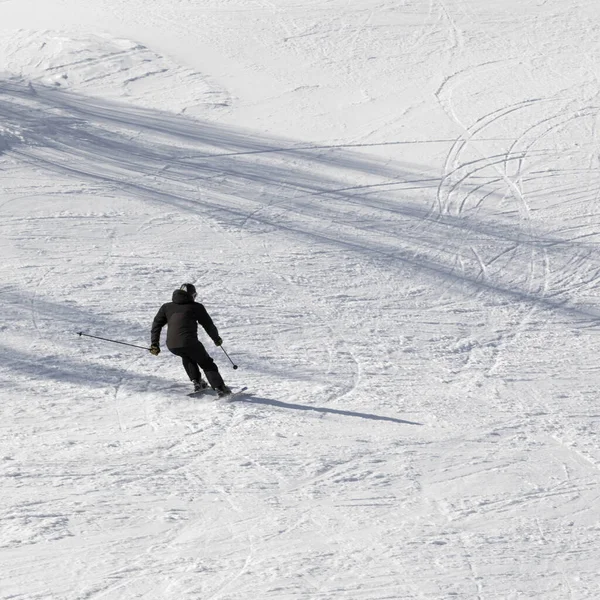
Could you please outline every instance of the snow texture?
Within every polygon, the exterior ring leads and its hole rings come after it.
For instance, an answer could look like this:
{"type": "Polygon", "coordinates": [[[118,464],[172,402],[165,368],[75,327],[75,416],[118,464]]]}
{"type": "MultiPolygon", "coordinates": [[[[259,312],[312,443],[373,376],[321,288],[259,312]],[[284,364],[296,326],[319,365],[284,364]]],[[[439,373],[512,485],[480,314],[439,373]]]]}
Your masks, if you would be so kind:
{"type": "Polygon", "coordinates": [[[174,0],[5,0],[0,3],[0,482],[0,600],[280,600],[489,599],[596,600],[600,597],[600,366],[600,93],[598,5],[593,0],[174,0]],[[182,282],[194,282],[238,370],[204,337],[229,386],[249,388],[232,402],[186,396],[192,390],[178,358],[75,335],[80,331],[145,347],[153,315],[182,282]]]}

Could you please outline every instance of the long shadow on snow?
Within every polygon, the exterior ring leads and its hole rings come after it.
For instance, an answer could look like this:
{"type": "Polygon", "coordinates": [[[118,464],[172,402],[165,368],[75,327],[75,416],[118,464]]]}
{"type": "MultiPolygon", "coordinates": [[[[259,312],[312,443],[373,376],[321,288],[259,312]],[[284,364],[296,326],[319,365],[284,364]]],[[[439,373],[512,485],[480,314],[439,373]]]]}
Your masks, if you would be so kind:
{"type": "Polygon", "coordinates": [[[370,420],[391,422],[399,424],[417,425],[421,426],[424,424],[391,417],[345,410],[313,406],[284,402],[267,398],[257,397],[247,394],[243,394],[242,396],[233,400],[235,402],[240,402],[271,406],[279,408],[303,411],[312,411],[323,414],[332,414],[365,419],[370,420]]]}
{"type": "MultiPolygon", "coordinates": [[[[20,80],[0,81],[0,98],[4,95],[8,100],[0,102],[0,114],[7,121],[27,130],[27,139],[40,147],[57,150],[63,159],[53,161],[36,155],[35,160],[68,173],[104,179],[102,174],[67,164],[66,159],[81,157],[101,159],[107,166],[120,167],[125,174],[130,166],[137,174],[154,175],[160,170],[165,181],[171,181],[168,172],[180,174],[179,182],[200,178],[199,173],[208,177],[226,174],[243,181],[238,188],[248,194],[248,183],[255,182],[276,184],[282,188],[291,176],[291,188],[305,190],[309,196],[337,196],[361,206],[369,206],[420,219],[426,219],[453,228],[473,230],[504,240],[547,247],[568,245],[572,242],[548,234],[540,236],[508,226],[501,222],[489,223],[434,213],[430,207],[395,199],[371,201],[368,194],[352,194],[363,190],[397,187],[402,191],[420,189],[437,189],[444,179],[415,165],[387,161],[344,150],[345,146],[300,145],[289,141],[264,138],[253,132],[236,131],[225,126],[201,122],[180,116],[67,93],[55,88],[29,84],[20,80]],[[341,183],[338,173],[340,169],[384,177],[390,180],[385,183],[336,187],[331,185],[341,183]],[[270,163],[266,165],[256,162],[256,154],[276,154],[308,161],[304,166],[270,163]],[[326,178],[313,172],[315,164],[335,168],[336,179],[326,178]],[[140,140],[138,135],[150,132],[174,140],[168,143],[140,140]],[[136,133],[135,139],[125,131],[109,131],[110,126],[126,127],[136,133]],[[190,147],[181,146],[182,141],[194,144],[190,147]],[[26,104],[18,105],[11,98],[16,98],[26,104]],[[253,157],[249,162],[242,157],[253,157]]],[[[158,192],[158,199],[184,200],[177,195],[139,184],[130,184],[133,191],[150,194],[158,192]]],[[[127,183],[105,175],[106,180],[113,183],[127,183]]],[[[227,189],[228,182],[219,181],[219,190],[227,189]]],[[[197,199],[183,204],[189,207],[198,206],[197,199]]],[[[575,244],[595,251],[595,245],[575,244]]],[[[505,197],[500,192],[488,196],[505,197]]],[[[221,204],[207,205],[218,209],[221,204]]],[[[94,162],[85,161],[89,168],[94,162]]]]}
{"type": "Polygon", "coordinates": [[[28,291],[16,289],[12,286],[0,290],[0,300],[2,304],[4,318],[8,321],[14,321],[18,319],[35,321],[37,325],[31,327],[30,334],[41,334],[44,338],[47,331],[48,337],[53,336],[59,331],[65,336],[74,336],[79,331],[107,337],[118,336],[125,341],[135,344],[148,339],[152,315],[150,316],[146,330],[141,331],[139,326],[132,325],[131,319],[121,319],[112,314],[96,314],[88,307],[77,306],[73,301],[65,302],[54,302],[28,291]],[[51,325],[39,325],[46,322],[51,325]]]}
{"type": "MultiPolygon", "coordinates": [[[[126,382],[131,389],[136,389],[135,381],[139,380],[155,389],[176,384],[180,378],[166,379],[150,375],[151,367],[144,371],[143,377],[139,377],[133,372],[118,366],[112,367],[101,364],[78,360],[78,349],[82,344],[96,349],[99,353],[120,352],[133,358],[137,355],[146,356],[142,350],[111,344],[104,341],[78,337],[75,332],[83,330],[94,335],[118,338],[122,341],[143,345],[148,338],[150,327],[150,318],[146,330],[109,314],[96,314],[88,308],[83,308],[71,303],[60,303],[44,299],[28,291],[19,289],[14,286],[5,286],[0,291],[4,319],[10,322],[31,321],[31,325],[23,334],[30,343],[36,341],[53,341],[60,345],[72,344],[72,349],[68,355],[50,351],[43,356],[0,344],[0,363],[12,372],[21,374],[20,381],[26,381],[34,377],[92,387],[111,385],[119,386],[126,382]]],[[[14,388],[10,380],[0,381],[0,387],[14,388]]]]}
{"type": "Polygon", "coordinates": [[[600,313],[596,307],[570,305],[571,291],[564,283],[577,278],[578,291],[595,291],[600,270],[594,244],[583,244],[546,233],[534,233],[529,225],[438,214],[435,209],[443,179],[412,165],[381,161],[341,149],[293,144],[165,113],[89,98],[16,80],[0,82],[0,117],[20,130],[27,143],[10,151],[22,159],[55,172],[106,183],[133,196],[224,221],[251,230],[286,230],[293,235],[374,259],[383,270],[413,267],[452,284],[463,283],[474,291],[489,291],[513,300],[563,312],[578,319],[598,321],[600,313]],[[547,281],[535,281],[551,261],[558,275],[554,288],[548,290],[547,281]],[[371,179],[357,182],[351,176],[371,179]]]}
{"type": "MultiPolygon", "coordinates": [[[[14,348],[0,345],[0,355],[3,367],[7,367],[11,374],[19,374],[19,382],[43,379],[72,384],[79,386],[93,388],[112,386],[118,388],[126,382],[130,391],[135,392],[147,391],[148,388],[156,390],[171,387],[179,382],[173,380],[161,378],[149,373],[150,369],[144,371],[143,376],[138,376],[133,372],[117,366],[111,367],[97,363],[83,362],[71,357],[61,356],[56,356],[41,358],[37,354],[24,352],[14,348]],[[136,385],[136,381],[140,381],[140,386],[136,385]]],[[[0,381],[0,386],[9,389],[14,389],[12,379],[0,381]]]]}
{"type": "MultiPolygon", "coordinates": [[[[5,96],[8,101],[2,102],[0,112],[8,122],[15,121],[20,130],[24,128],[41,142],[44,137],[46,143],[75,134],[77,141],[85,144],[89,139],[98,144],[98,150],[108,143],[108,149],[135,153],[136,141],[123,132],[112,137],[109,131],[97,126],[102,125],[122,126],[136,133],[144,132],[172,138],[171,142],[143,148],[143,156],[147,158],[173,160],[173,151],[187,158],[208,160],[273,153],[283,153],[308,158],[312,163],[333,164],[329,152],[321,154],[314,151],[334,149],[338,147],[300,144],[287,141],[269,139],[250,131],[235,130],[226,126],[207,123],[177,115],[75,94],[14,78],[9,80],[0,81],[0,99],[5,96]],[[85,124],[96,123],[96,130],[85,129],[85,124]],[[24,103],[20,107],[12,102],[13,97],[24,103]],[[162,152],[166,149],[170,152],[166,157],[162,152]]],[[[334,167],[384,176],[398,175],[397,164],[390,168],[387,163],[358,153],[342,152],[335,155],[334,167]]],[[[127,158],[126,153],[119,153],[119,159],[127,158]]],[[[412,174],[417,170],[415,166],[407,171],[412,174]]],[[[185,159],[181,164],[189,166],[185,159]]]]}
{"type": "MultiPolygon", "coordinates": [[[[255,133],[234,131],[228,127],[192,121],[184,117],[78,96],[42,86],[33,87],[18,80],[0,83],[0,90],[9,100],[0,103],[0,115],[27,130],[28,141],[39,147],[58,151],[57,161],[35,155],[34,160],[56,170],[122,184],[134,191],[150,195],[157,194],[157,200],[186,200],[177,195],[158,190],[153,186],[114,179],[119,173],[94,172],[91,168],[99,160],[125,174],[131,168],[133,173],[155,176],[159,169],[165,181],[173,181],[168,173],[176,173],[179,183],[194,179],[203,179],[199,173],[209,178],[219,173],[240,179],[239,191],[249,192],[248,183],[269,183],[284,187],[287,180],[292,181],[287,187],[307,192],[307,196],[337,196],[361,206],[369,206],[420,219],[429,219],[452,227],[473,228],[465,219],[433,214],[430,207],[404,202],[379,200],[373,203],[365,193],[357,196],[350,192],[402,186],[401,190],[437,188],[442,178],[425,172],[414,165],[385,162],[364,155],[348,152],[334,146],[299,146],[258,137],[255,133]],[[340,182],[338,173],[340,169],[384,177],[393,181],[368,185],[331,186],[340,182]],[[239,158],[258,154],[277,154],[308,161],[303,167],[270,163],[265,165],[239,158]],[[138,133],[155,133],[175,140],[169,143],[143,141],[122,131],[108,131],[107,126],[128,127],[138,133]],[[315,173],[313,167],[318,164],[335,168],[336,180],[315,173]],[[85,160],[86,168],[77,167],[77,156],[96,160],[85,160]],[[181,140],[194,142],[196,148],[181,148],[181,140]],[[17,106],[10,98],[17,98],[26,104],[17,106]]],[[[482,231],[487,235],[495,235],[513,241],[537,243],[536,239],[510,229],[503,230],[502,223],[495,223],[482,231]]],[[[188,201],[179,207],[198,208],[198,200],[188,201]]],[[[219,191],[227,190],[231,183],[219,181],[219,191]]],[[[549,238],[541,242],[549,245],[565,241],[549,238]]],[[[202,205],[218,209],[220,204],[211,204],[203,198],[202,205]]],[[[302,203],[296,203],[297,208],[303,208],[302,203]]],[[[247,213],[240,213],[247,220],[247,213]]]]}

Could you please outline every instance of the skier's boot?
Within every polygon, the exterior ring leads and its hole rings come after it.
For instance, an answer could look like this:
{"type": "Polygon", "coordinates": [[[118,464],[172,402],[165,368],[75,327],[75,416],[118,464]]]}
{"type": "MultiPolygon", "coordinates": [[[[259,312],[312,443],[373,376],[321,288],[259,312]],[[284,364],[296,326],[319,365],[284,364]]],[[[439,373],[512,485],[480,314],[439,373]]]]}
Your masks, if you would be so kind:
{"type": "Polygon", "coordinates": [[[219,397],[223,397],[228,395],[232,393],[232,392],[231,388],[230,388],[224,384],[221,386],[219,386],[215,388],[217,392],[219,397]]]}
{"type": "Polygon", "coordinates": [[[194,386],[194,392],[196,393],[201,392],[207,388],[208,384],[201,378],[198,380],[193,380],[192,382],[194,386]]]}

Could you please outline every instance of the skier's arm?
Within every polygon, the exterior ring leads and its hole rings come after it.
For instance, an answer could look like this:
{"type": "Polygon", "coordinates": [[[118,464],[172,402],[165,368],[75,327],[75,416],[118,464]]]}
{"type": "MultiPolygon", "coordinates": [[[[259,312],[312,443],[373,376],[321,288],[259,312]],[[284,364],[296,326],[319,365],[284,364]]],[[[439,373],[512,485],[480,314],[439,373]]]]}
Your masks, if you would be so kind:
{"type": "Polygon", "coordinates": [[[216,345],[220,345],[219,342],[221,342],[217,328],[214,324],[211,318],[205,308],[202,304],[196,303],[195,306],[195,312],[198,323],[203,327],[206,332],[216,345]]]}
{"type": "Polygon", "coordinates": [[[152,325],[151,332],[151,345],[159,345],[160,341],[160,336],[162,328],[167,324],[167,319],[165,310],[163,305],[159,310],[154,318],[152,325]]]}

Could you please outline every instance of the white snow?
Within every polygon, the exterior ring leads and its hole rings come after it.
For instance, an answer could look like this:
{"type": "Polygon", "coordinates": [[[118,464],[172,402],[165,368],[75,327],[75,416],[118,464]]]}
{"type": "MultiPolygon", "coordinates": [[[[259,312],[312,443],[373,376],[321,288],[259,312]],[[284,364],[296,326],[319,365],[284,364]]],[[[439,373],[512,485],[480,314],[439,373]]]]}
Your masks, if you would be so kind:
{"type": "Polygon", "coordinates": [[[506,599],[600,599],[600,330],[600,14],[593,0],[112,0],[6,0],[0,3],[0,577],[0,599],[91,600],[506,599]],[[238,370],[204,337],[228,384],[250,392],[234,403],[194,398],[180,362],[164,347],[159,358],[139,349],[78,336],[79,331],[146,347],[153,315],[181,283],[195,282],[238,370]]]}

